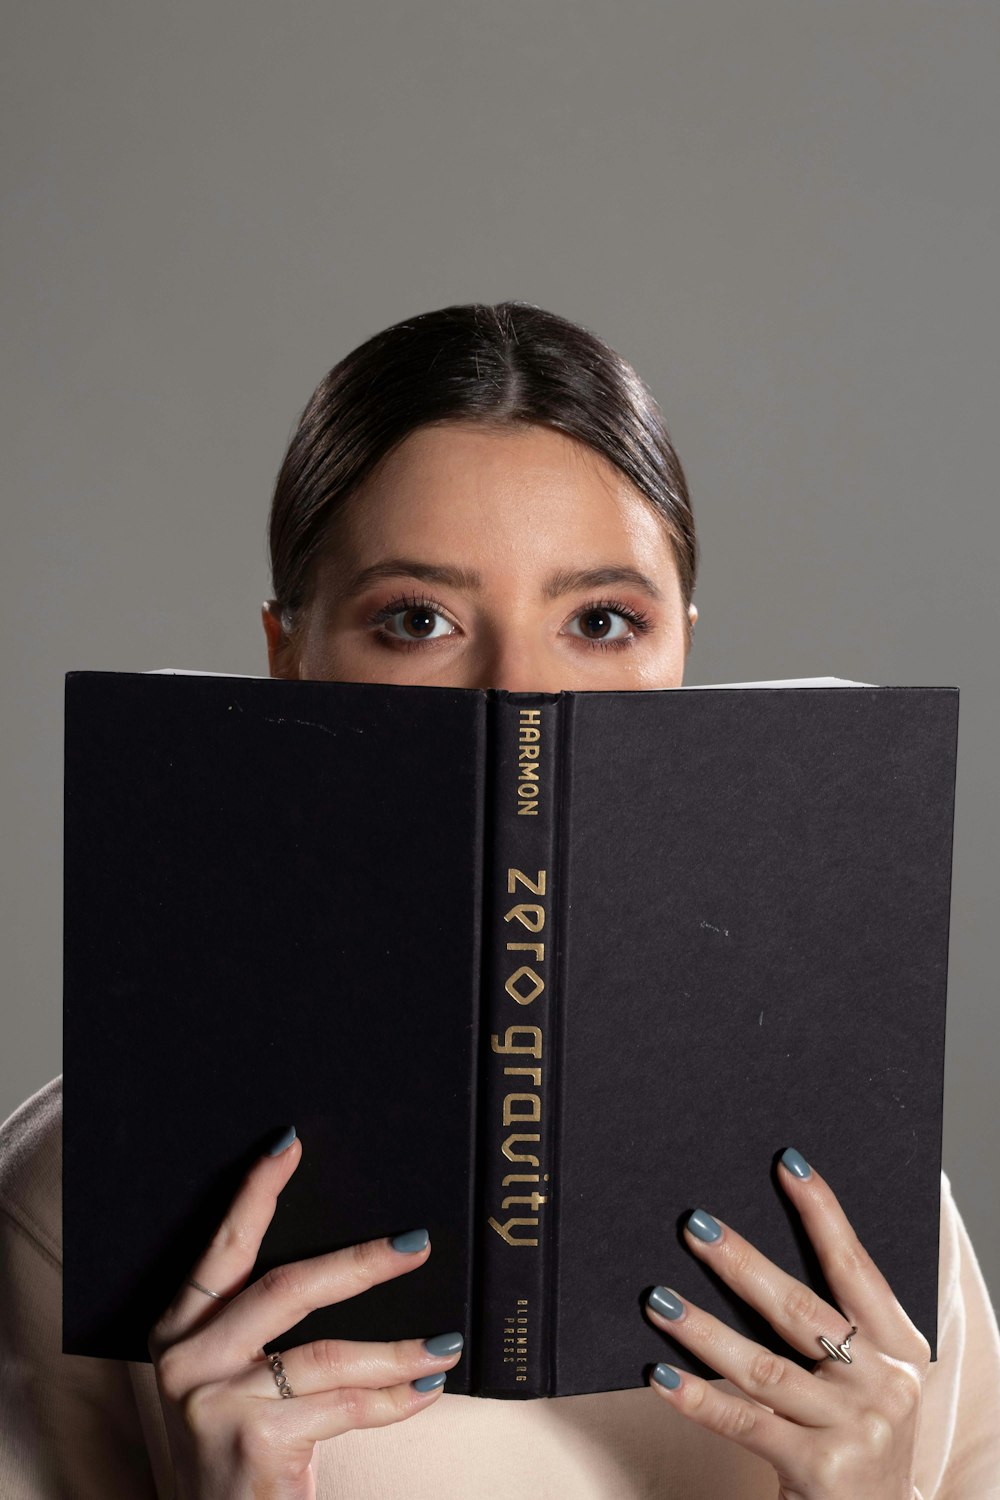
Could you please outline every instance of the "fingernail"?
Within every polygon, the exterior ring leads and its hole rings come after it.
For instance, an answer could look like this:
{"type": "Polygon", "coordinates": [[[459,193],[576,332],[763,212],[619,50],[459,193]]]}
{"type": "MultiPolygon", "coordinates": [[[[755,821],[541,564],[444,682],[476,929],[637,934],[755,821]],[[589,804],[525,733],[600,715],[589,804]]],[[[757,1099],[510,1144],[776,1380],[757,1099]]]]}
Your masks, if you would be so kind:
{"type": "Polygon", "coordinates": [[[793,1148],[789,1147],[782,1153],[781,1162],[799,1179],[808,1179],[812,1174],[811,1167],[801,1154],[793,1148]]]}
{"type": "Polygon", "coordinates": [[[446,1371],[417,1378],[411,1383],[414,1389],[420,1392],[427,1392],[443,1386],[447,1377],[446,1371]]]}
{"type": "Polygon", "coordinates": [[[647,1301],[650,1308],[667,1319],[675,1320],[683,1314],[683,1303],[665,1287],[657,1286],[650,1294],[647,1301]]]}
{"type": "Polygon", "coordinates": [[[429,1232],[425,1229],[418,1229],[397,1235],[390,1240],[392,1248],[400,1252],[411,1253],[419,1252],[425,1248],[429,1240],[429,1232]]]}
{"type": "Polygon", "coordinates": [[[716,1241],[721,1236],[721,1227],[713,1217],[704,1210],[698,1208],[689,1217],[686,1226],[693,1235],[701,1241],[710,1243],[716,1241]]]}
{"type": "Polygon", "coordinates": [[[653,1378],[660,1384],[668,1389],[675,1389],[681,1384],[681,1378],[678,1372],[669,1365],[659,1362],[652,1371],[653,1378]]]}
{"type": "Polygon", "coordinates": [[[464,1336],[458,1332],[437,1335],[424,1341],[424,1346],[427,1353],[435,1358],[453,1354],[461,1350],[464,1345],[464,1336]]]}
{"type": "Polygon", "coordinates": [[[272,1157],[279,1155],[290,1146],[296,1136],[296,1130],[293,1124],[283,1130],[266,1150],[265,1154],[272,1157]]]}

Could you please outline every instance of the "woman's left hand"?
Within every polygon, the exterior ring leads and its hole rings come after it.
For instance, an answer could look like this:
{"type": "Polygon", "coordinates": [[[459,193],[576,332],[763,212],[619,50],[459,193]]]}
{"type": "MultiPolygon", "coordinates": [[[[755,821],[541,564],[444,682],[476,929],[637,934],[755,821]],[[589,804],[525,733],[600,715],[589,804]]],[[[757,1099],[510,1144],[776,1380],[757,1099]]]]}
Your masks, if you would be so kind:
{"type": "Polygon", "coordinates": [[[747,1303],[758,1311],[793,1349],[819,1358],[811,1371],[762,1347],[665,1287],[655,1289],[646,1305],[650,1319],[752,1400],[744,1400],[691,1373],[660,1363],[650,1379],[654,1389],[686,1418],[725,1437],[772,1464],[779,1479],[779,1500],[913,1500],[915,1449],[924,1381],[931,1357],[928,1342],[910,1320],[860,1242],[830,1186],[791,1149],[780,1160],[779,1179],[803,1221],[832,1294],[844,1313],[775,1265],[729,1227],[700,1209],[688,1218],[684,1233],[689,1248],[747,1303]],[[821,1337],[839,1347],[855,1323],[858,1329],[849,1346],[850,1364],[822,1353],[821,1337]]]}

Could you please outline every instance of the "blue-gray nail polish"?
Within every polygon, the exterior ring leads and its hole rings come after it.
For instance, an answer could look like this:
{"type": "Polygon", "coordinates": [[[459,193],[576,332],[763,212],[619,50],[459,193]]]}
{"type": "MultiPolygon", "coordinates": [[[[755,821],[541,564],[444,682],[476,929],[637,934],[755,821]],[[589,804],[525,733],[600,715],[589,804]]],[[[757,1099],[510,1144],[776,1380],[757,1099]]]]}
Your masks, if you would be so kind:
{"type": "Polygon", "coordinates": [[[429,1240],[429,1232],[425,1229],[418,1229],[397,1235],[390,1240],[392,1248],[398,1251],[408,1253],[419,1252],[425,1248],[429,1240]]]}
{"type": "Polygon", "coordinates": [[[293,1124],[284,1130],[280,1134],[267,1149],[266,1154],[272,1157],[279,1155],[290,1146],[296,1136],[296,1130],[293,1124]]]}
{"type": "Polygon", "coordinates": [[[657,1363],[652,1372],[653,1378],[660,1384],[668,1389],[676,1389],[680,1384],[681,1378],[677,1371],[665,1363],[657,1363]]]}
{"type": "Polygon", "coordinates": [[[703,1209],[697,1209],[689,1216],[686,1226],[695,1237],[704,1242],[709,1243],[717,1241],[721,1234],[721,1227],[714,1218],[703,1209]]]}
{"type": "Polygon", "coordinates": [[[665,1318],[673,1320],[678,1319],[683,1314],[683,1303],[665,1287],[658,1286],[653,1289],[647,1300],[649,1307],[665,1318]]]}
{"type": "Polygon", "coordinates": [[[781,1161],[796,1177],[804,1180],[812,1175],[811,1167],[801,1154],[793,1148],[789,1147],[782,1154],[781,1161]]]}
{"type": "Polygon", "coordinates": [[[446,1372],[441,1372],[417,1378],[411,1383],[414,1389],[420,1392],[428,1392],[444,1385],[447,1377],[446,1372]]]}
{"type": "Polygon", "coordinates": [[[464,1345],[464,1336],[459,1332],[437,1335],[425,1340],[424,1345],[426,1352],[433,1357],[441,1357],[461,1351],[464,1345]]]}

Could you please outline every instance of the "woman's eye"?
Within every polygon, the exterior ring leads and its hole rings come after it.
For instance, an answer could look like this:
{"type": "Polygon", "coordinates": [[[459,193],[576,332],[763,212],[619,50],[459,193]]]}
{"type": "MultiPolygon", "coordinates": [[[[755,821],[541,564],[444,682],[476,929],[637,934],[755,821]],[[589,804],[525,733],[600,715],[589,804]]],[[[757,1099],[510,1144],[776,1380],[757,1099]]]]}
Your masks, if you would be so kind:
{"type": "Polygon", "coordinates": [[[396,611],[385,619],[384,626],[388,634],[404,641],[412,641],[432,639],[453,633],[455,629],[448,620],[436,610],[423,606],[412,606],[396,611]]]}
{"type": "Polygon", "coordinates": [[[575,616],[571,624],[570,633],[578,635],[587,640],[596,642],[622,639],[630,634],[630,623],[620,612],[608,608],[599,607],[588,609],[575,616]],[[578,630],[571,628],[580,621],[583,629],[578,630]]]}

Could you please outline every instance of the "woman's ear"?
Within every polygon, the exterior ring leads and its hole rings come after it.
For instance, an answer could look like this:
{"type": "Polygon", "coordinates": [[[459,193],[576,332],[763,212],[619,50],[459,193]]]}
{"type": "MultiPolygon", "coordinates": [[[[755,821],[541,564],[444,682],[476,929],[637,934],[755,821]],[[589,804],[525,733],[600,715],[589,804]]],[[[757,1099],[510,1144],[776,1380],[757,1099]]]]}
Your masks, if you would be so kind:
{"type": "Polygon", "coordinates": [[[277,601],[273,600],[265,600],[262,605],[261,613],[267,644],[269,675],[273,678],[296,679],[299,675],[295,649],[282,621],[277,601]]]}
{"type": "Polygon", "coordinates": [[[690,650],[693,645],[693,638],[694,630],[698,617],[698,608],[692,603],[689,607],[688,612],[689,624],[687,634],[687,649],[690,650]]]}

